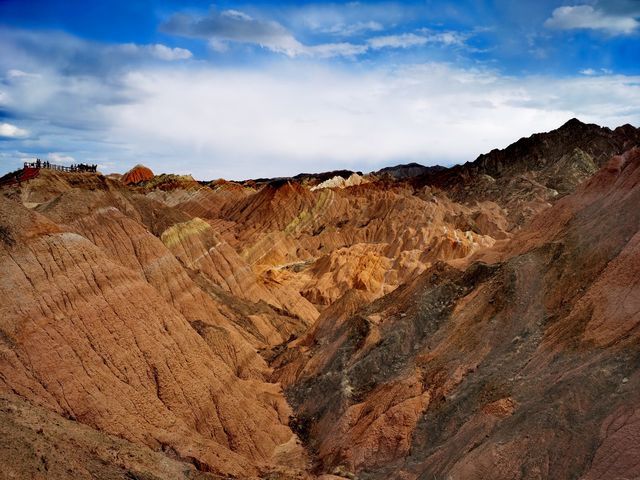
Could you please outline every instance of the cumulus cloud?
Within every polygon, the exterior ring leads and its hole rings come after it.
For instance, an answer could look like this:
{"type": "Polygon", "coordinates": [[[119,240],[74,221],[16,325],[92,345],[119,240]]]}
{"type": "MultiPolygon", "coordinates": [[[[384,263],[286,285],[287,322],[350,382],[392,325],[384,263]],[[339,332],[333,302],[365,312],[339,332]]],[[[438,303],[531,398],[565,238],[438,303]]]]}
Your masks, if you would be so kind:
{"type": "Polygon", "coordinates": [[[12,124],[8,123],[0,123],[0,138],[4,138],[13,139],[26,137],[30,133],[26,130],[18,127],[12,124]]]}
{"type": "Polygon", "coordinates": [[[128,76],[127,82],[145,93],[143,101],[112,110],[111,136],[132,145],[151,156],[161,169],[175,169],[194,173],[200,178],[292,175],[299,172],[344,168],[367,170],[402,161],[448,164],[474,159],[480,153],[509,144],[523,136],[557,127],[573,116],[613,126],[640,120],[640,90],[632,84],[639,78],[607,77],[560,79],[545,77],[511,78],[487,71],[461,69],[442,64],[427,64],[357,73],[334,68],[309,68],[305,73],[289,71],[284,65],[252,73],[235,70],[202,69],[195,72],[139,72],[128,76]],[[177,166],[174,158],[189,159],[177,166]]]}
{"type": "Polygon", "coordinates": [[[187,49],[176,47],[172,48],[161,44],[153,44],[151,45],[145,45],[137,48],[148,51],[152,56],[161,60],[168,61],[185,60],[190,58],[194,55],[187,49]]]}
{"type": "Polygon", "coordinates": [[[624,34],[630,34],[637,30],[640,24],[636,18],[640,13],[637,9],[637,1],[635,11],[630,8],[622,8],[626,2],[602,2],[602,5],[597,4],[595,7],[591,5],[586,5],[564,6],[556,8],[553,12],[551,17],[545,21],[545,27],[563,30],[584,29],[601,30],[613,35],[624,34]]]}
{"type": "Polygon", "coordinates": [[[58,152],[52,152],[47,154],[47,159],[55,164],[71,164],[77,161],[75,159],[73,156],[58,152]]]}

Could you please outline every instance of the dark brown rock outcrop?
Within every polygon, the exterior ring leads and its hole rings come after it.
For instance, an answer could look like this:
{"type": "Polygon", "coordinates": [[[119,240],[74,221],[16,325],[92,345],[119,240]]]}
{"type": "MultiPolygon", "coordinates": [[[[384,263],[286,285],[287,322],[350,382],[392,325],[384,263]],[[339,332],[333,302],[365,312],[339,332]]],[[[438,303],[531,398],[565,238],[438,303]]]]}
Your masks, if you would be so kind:
{"type": "MultiPolygon", "coordinates": [[[[311,451],[315,453],[322,471],[347,470],[366,478],[632,478],[636,473],[637,404],[640,350],[640,211],[634,207],[640,200],[640,151],[636,149],[614,158],[579,189],[536,218],[503,249],[481,254],[463,272],[440,263],[409,284],[363,309],[333,329],[317,327],[315,337],[305,341],[308,351],[288,392],[311,451]]],[[[298,358],[303,348],[295,343],[287,357],[298,358]]]]}

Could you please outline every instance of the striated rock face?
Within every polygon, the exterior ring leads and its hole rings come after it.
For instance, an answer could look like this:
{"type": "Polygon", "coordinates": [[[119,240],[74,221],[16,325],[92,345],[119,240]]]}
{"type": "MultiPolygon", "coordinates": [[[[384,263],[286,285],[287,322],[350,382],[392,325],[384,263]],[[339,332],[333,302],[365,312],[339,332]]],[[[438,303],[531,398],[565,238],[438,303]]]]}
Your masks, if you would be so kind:
{"type": "Polygon", "coordinates": [[[290,346],[290,351],[282,354],[283,368],[300,429],[323,471],[347,470],[365,478],[632,478],[637,475],[637,412],[640,346],[640,211],[634,207],[640,200],[640,149],[613,158],[595,176],[524,228],[512,241],[492,251],[480,252],[463,272],[440,263],[410,283],[327,329],[317,325],[311,337],[290,346]],[[299,365],[292,378],[291,363],[299,365]]]}
{"type": "Polygon", "coordinates": [[[275,285],[269,288],[259,281],[255,273],[247,263],[223,240],[218,237],[209,223],[196,217],[188,222],[173,225],[162,233],[161,240],[189,269],[197,271],[217,285],[237,296],[255,302],[263,301],[300,318],[305,326],[313,322],[318,314],[315,307],[293,290],[275,285]]]}
{"type": "MultiPolygon", "coordinates": [[[[197,286],[162,242],[116,208],[90,209],[93,213],[68,224],[58,224],[3,197],[0,204],[6,234],[0,247],[0,262],[3,273],[0,294],[7,299],[1,305],[0,338],[0,391],[16,393],[29,401],[97,429],[155,449],[167,450],[205,470],[227,475],[250,476],[274,468],[285,459],[288,466],[304,465],[304,456],[287,424],[290,412],[278,387],[263,380],[267,367],[255,351],[251,337],[224,315],[238,319],[231,306],[226,309],[197,286]],[[75,233],[81,230],[94,241],[75,233]]],[[[72,193],[40,208],[55,218],[59,209],[68,213],[75,205],[72,193]]],[[[105,192],[95,192],[97,203],[107,201],[105,192]]]]}
{"type": "Polygon", "coordinates": [[[38,479],[42,478],[69,479],[124,478],[161,478],[206,480],[220,478],[216,474],[198,471],[193,464],[173,459],[164,454],[125,440],[99,432],[83,424],[69,420],[44,408],[35,406],[13,394],[0,394],[0,460],[3,478],[21,478],[38,479]]]}
{"type": "Polygon", "coordinates": [[[423,271],[434,261],[462,257],[509,235],[505,228],[504,213],[497,204],[486,202],[473,206],[464,206],[450,201],[443,193],[427,188],[415,189],[403,183],[369,183],[344,189],[325,188],[313,191],[293,181],[271,182],[259,190],[232,191],[203,190],[190,194],[181,190],[155,197],[179,210],[200,215],[227,244],[235,250],[263,284],[275,293],[281,290],[289,291],[281,305],[264,300],[302,318],[316,318],[310,307],[320,310],[353,288],[365,289],[381,296],[423,271]],[[304,298],[297,297],[293,292],[300,292],[304,298]]]}
{"type": "Polygon", "coordinates": [[[120,179],[124,184],[136,184],[147,181],[151,180],[154,176],[153,172],[148,168],[144,166],[139,164],[134,167],[123,175],[120,179]]]}
{"type": "Polygon", "coordinates": [[[198,182],[189,176],[138,172],[129,179],[42,170],[38,177],[0,190],[0,471],[23,478],[348,478],[455,479],[634,478],[638,476],[640,328],[640,159],[638,130],[628,125],[612,130],[572,121],[553,132],[538,134],[454,168],[401,165],[365,175],[344,170],[272,180],[198,182]]]}

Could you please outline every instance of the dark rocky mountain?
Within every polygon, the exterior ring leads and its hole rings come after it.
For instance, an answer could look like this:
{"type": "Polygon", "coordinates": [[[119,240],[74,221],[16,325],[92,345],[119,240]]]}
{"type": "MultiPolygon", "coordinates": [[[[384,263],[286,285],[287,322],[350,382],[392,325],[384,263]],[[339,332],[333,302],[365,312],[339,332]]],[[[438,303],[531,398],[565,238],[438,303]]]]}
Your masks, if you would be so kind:
{"type": "Polygon", "coordinates": [[[425,166],[415,163],[410,163],[408,164],[403,164],[390,167],[386,167],[372,173],[377,176],[390,177],[397,179],[404,179],[412,177],[417,177],[423,175],[429,175],[444,171],[447,168],[438,165],[434,166],[425,166]]]}
{"type": "Polygon", "coordinates": [[[502,150],[497,149],[479,156],[475,161],[452,167],[435,175],[425,175],[414,180],[417,185],[430,185],[446,191],[450,198],[463,203],[472,203],[484,201],[496,202],[508,211],[511,227],[520,226],[533,215],[545,208],[556,199],[573,191],[579,183],[590,177],[614,155],[620,154],[640,143],[640,130],[630,125],[624,125],[613,130],[593,124],[585,124],[576,119],[571,119],[558,129],[547,133],[538,133],[518,141],[502,150]]]}

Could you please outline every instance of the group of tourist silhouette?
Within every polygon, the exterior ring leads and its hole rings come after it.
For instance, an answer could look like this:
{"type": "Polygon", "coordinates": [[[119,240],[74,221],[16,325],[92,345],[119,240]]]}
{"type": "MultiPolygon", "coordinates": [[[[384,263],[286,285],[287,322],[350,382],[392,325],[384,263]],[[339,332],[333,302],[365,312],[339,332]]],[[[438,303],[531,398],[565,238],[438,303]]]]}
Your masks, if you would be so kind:
{"type": "Polygon", "coordinates": [[[27,167],[41,169],[41,168],[59,170],[63,171],[78,172],[97,172],[97,164],[91,164],[91,165],[82,163],[74,164],[68,167],[52,164],[48,161],[43,161],[37,158],[36,161],[31,163],[27,162],[24,163],[24,167],[27,168],[27,167]]]}

